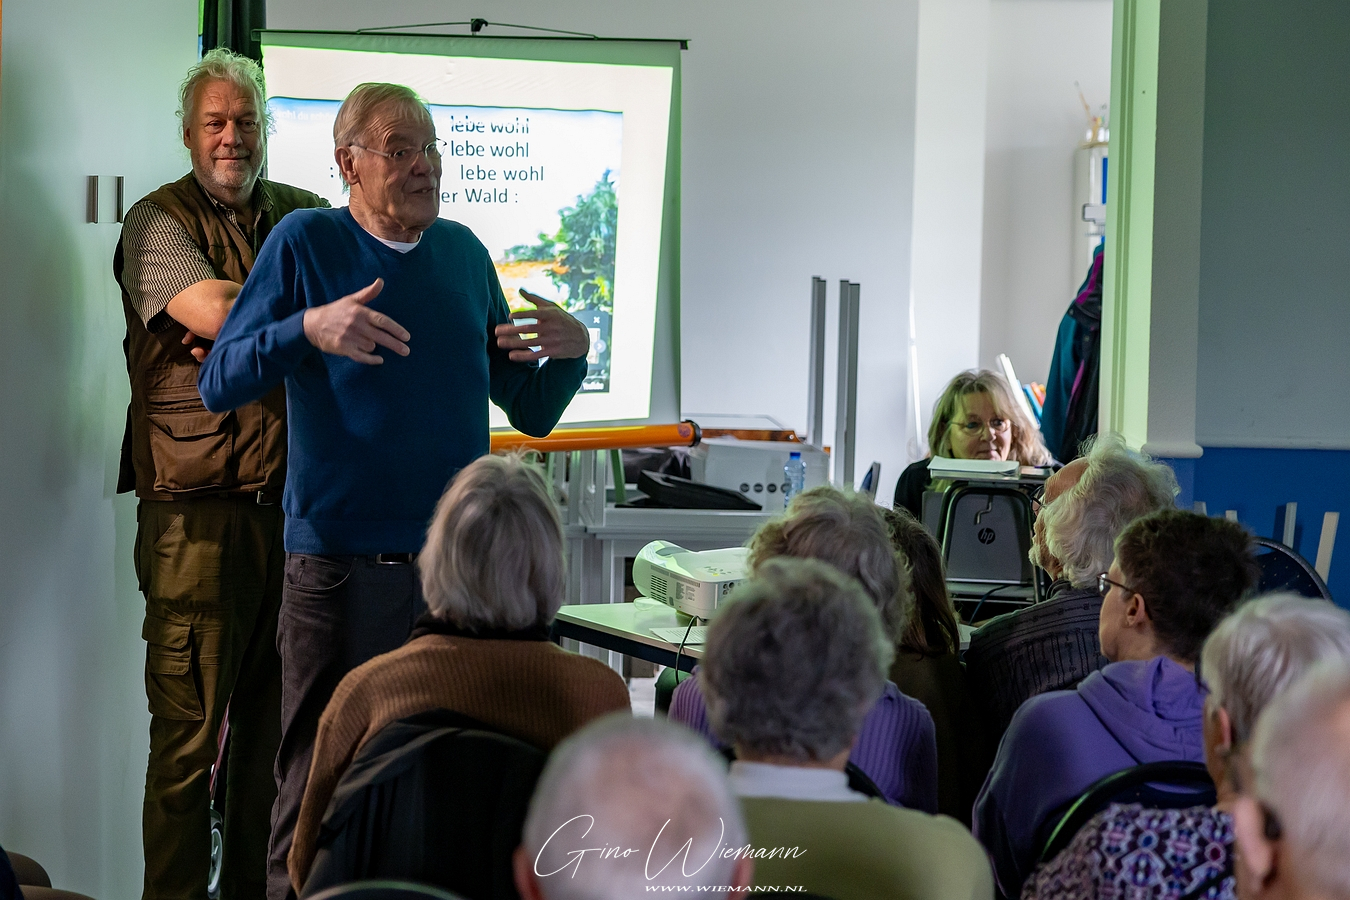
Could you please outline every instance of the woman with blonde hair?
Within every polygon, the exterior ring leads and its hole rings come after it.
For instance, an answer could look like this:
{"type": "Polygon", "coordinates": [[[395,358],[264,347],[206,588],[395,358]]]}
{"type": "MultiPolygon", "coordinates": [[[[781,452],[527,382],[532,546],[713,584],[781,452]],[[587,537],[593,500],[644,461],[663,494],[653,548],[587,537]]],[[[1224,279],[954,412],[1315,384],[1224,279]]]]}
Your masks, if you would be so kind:
{"type": "Polygon", "coordinates": [[[945,388],[936,405],[928,434],[929,458],[917,461],[904,470],[897,484],[893,506],[908,509],[915,518],[922,519],[922,499],[924,491],[930,488],[928,465],[932,457],[962,459],[1015,460],[1026,466],[1044,466],[1053,462],[1036,425],[1025,414],[1007,382],[1000,374],[987,370],[967,370],[954,377],[945,388]]]}

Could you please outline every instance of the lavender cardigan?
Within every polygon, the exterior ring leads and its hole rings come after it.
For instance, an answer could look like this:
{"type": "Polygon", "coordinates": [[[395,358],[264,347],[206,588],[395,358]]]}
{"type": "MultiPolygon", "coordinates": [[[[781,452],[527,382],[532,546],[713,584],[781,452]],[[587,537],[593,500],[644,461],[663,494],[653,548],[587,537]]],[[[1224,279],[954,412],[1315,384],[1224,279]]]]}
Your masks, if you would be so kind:
{"type": "MultiPolygon", "coordinates": [[[[937,813],[937,750],[933,718],[922,703],[900,692],[892,682],[887,681],[883,694],[864,719],[850,760],[878,786],[888,803],[929,813],[937,813]]],[[[717,750],[723,747],[710,725],[697,669],[680,682],[673,695],[668,718],[702,734],[717,750]]]]}

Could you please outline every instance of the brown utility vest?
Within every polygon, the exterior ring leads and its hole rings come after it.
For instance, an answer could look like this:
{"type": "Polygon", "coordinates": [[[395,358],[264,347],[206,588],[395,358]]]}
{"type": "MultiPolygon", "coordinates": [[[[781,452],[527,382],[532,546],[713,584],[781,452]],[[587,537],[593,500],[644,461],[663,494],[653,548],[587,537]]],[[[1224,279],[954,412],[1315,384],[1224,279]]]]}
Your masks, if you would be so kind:
{"type": "MultiPolygon", "coordinates": [[[[131,397],[119,471],[118,493],[134,490],[140,499],[167,500],[207,494],[257,494],[259,502],[278,503],[285,482],[287,441],[284,387],[278,386],[261,400],[221,414],[206,410],[197,388],[199,365],[182,341],[187,329],[175,320],[163,331],[151,334],[132,305],[123,282],[124,252],[119,240],[112,266],[121,291],[128,332],[124,344],[131,387],[131,397]]],[[[145,197],[180,222],[211,262],[216,278],[243,284],[254,263],[256,251],[279,220],[293,209],[326,206],[326,201],[307,191],[259,178],[256,196],[262,208],[252,244],[209,198],[191,173],[179,180],[161,187],[145,197]]]]}

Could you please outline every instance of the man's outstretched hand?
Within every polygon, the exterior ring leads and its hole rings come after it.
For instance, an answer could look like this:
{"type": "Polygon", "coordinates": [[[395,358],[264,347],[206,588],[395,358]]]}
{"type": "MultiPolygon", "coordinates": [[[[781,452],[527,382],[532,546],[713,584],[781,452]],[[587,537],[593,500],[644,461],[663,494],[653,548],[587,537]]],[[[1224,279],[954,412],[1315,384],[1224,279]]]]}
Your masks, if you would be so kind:
{"type": "Polygon", "coordinates": [[[534,311],[512,313],[513,321],[520,318],[536,319],[535,324],[499,324],[495,330],[498,346],[509,351],[509,359],[516,362],[529,362],[545,357],[564,359],[582,357],[588,354],[590,347],[589,331],[581,322],[557,304],[520,288],[520,295],[536,307],[534,311]]]}
{"type": "Polygon", "coordinates": [[[380,293],[384,283],[379,277],[372,284],[354,293],[327,304],[307,309],[303,318],[303,327],[306,338],[324,353],[345,356],[362,363],[373,365],[383,364],[383,358],[375,352],[379,345],[406,357],[410,351],[405,343],[410,337],[409,333],[390,317],[382,313],[369,309],[366,305],[380,293]]]}

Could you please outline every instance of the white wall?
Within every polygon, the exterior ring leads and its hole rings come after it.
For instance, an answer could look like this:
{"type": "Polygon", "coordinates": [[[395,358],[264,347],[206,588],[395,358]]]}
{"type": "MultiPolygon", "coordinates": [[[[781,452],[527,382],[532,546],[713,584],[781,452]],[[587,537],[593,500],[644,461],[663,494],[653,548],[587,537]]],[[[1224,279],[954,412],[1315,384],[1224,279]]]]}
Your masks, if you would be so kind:
{"type": "Polygon", "coordinates": [[[143,608],[130,565],[135,528],[133,501],[113,494],[128,391],[120,344],[125,328],[110,264],[118,226],[83,224],[86,174],[123,174],[129,200],[186,171],[186,156],[175,143],[175,89],[196,51],[196,8],[174,0],[139,0],[133,5],[80,0],[8,0],[5,4],[0,79],[0,267],[6,349],[0,362],[0,611],[0,845],[35,857],[47,867],[57,886],[111,899],[138,896],[141,882],[140,805],[148,743],[140,632],[143,608]]]}
{"type": "MultiPolygon", "coordinates": [[[[849,0],[825,8],[807,0],[767,4],[588,0],[561,5],[540,0],[502,0],[487,11],[490,19],[618,36],[691,39],[683,58],[682,405],[686,412],[769,415],[805,431],[810,277],[826,277],[833,308],[839,278],[861,282],[862,322],[857,472],[877,458],[891,480],[904,460],[905,351],[911,215],[916,0],[882,4],[849,0]]],[[[356,0],[331,0],[318,7],[307,0],[270,0],[267,20],[272,28],[343,28],[466,19],[485,10],[478,3],[392,0],[376,5],[356,0]]],[[[827,388],[827,421],[832,422],[833,386],[827,388]]]]}
{"type": "MultiPolygon", "coordinates": [[[[926,435],[935,403],[953,374],[977,365],[980,340],[981,292],[981,259],[974,238],[980,234],[983,219],[986,68],[990,0],[920,0],[915,125],[914,204],[912,268],[915,344],[918,361],[919,435],[926,435]]],[[[923,457],[926,441],[916,439],[905,462],[923,457]]],[[[899,469],[888,473],[898,479],[899,469]]]]}
{"type": "MultiPolygon", "coordinates": [[[[1074,153],[1088,125],[1073,82],[1078,81],[1094,111],[1108,100],[1110,84],[1112,0],[991,0],[988,34],[988,86],[983,234],[983,291],[979,362],[991,367],[998,353],[1008,352],[1022,381],[1046,381],[1059,322],[1087,272],[1071,261],[1071,234],[1077,218],[1072,199],[1074,153]]],[[[979,234],[974,234],[971,253],[977,253],[979,234]]]]}

